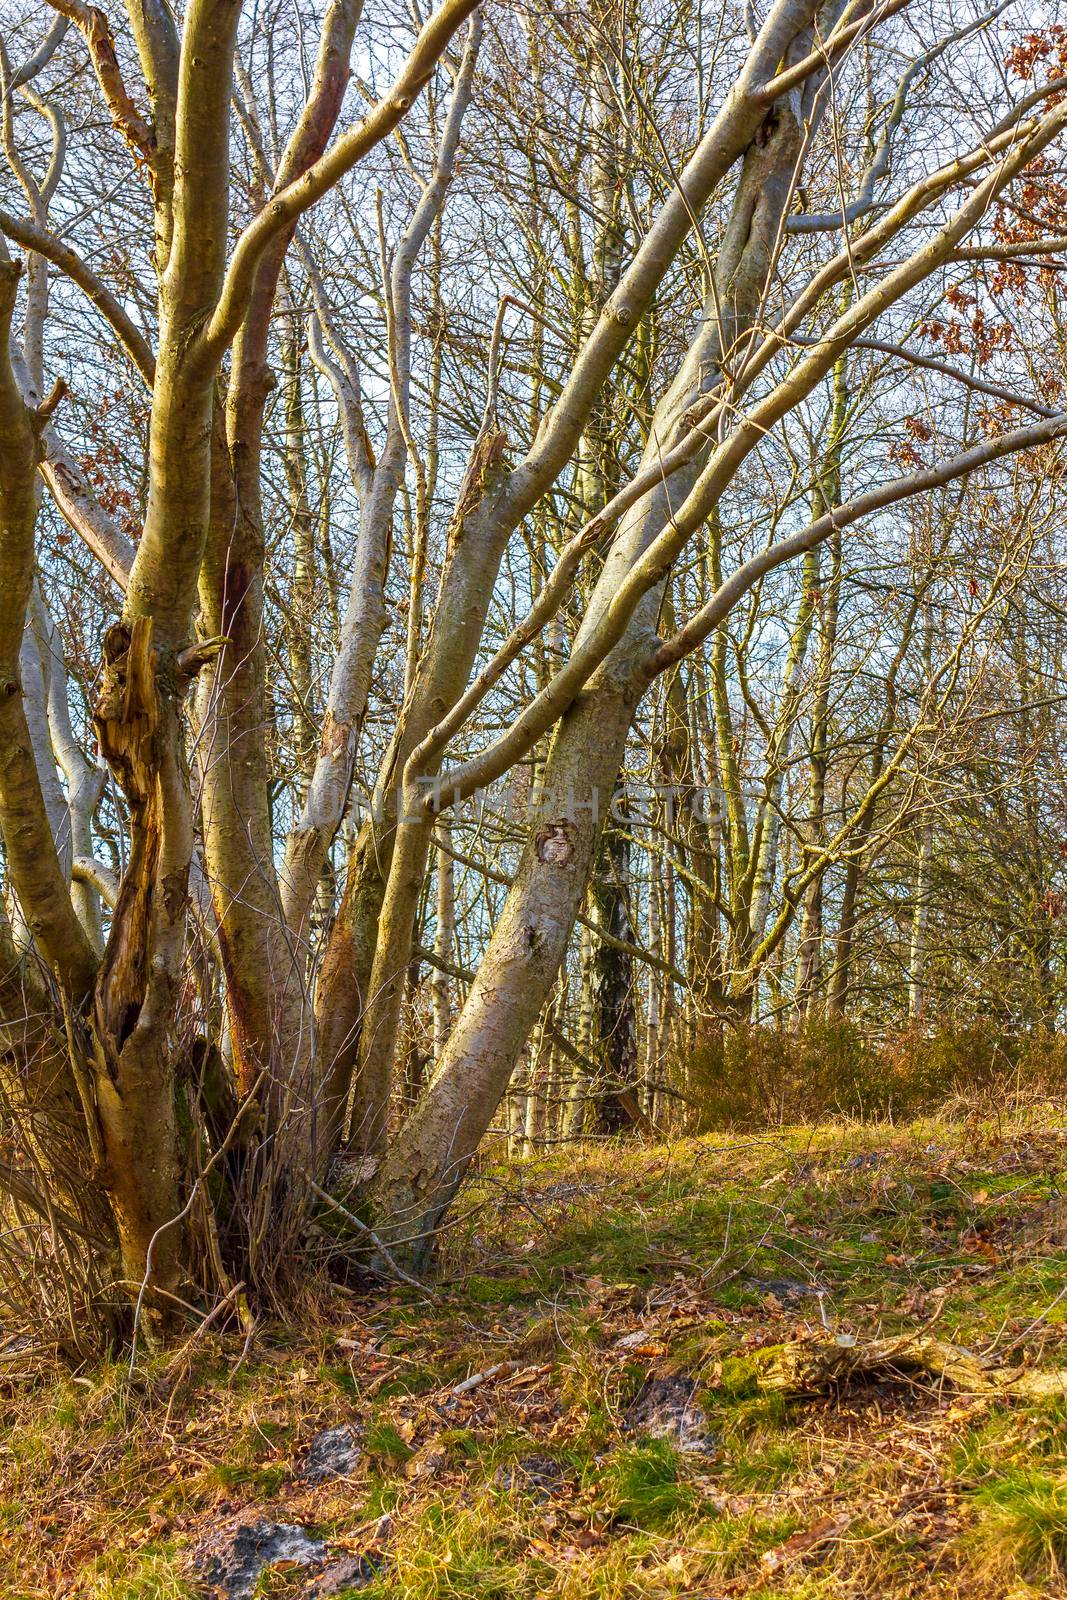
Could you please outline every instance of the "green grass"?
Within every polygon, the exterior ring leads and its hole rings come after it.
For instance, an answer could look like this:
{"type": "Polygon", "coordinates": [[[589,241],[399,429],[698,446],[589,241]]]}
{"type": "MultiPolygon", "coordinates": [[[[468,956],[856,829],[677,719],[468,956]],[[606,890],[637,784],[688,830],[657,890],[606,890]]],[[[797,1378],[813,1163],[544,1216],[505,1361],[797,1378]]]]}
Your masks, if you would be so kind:
{"type": "Polygon", "coordinates": [[[974,1520],[967,1539],[977,1558],[993,1573],[1015,1574],[1040,1583],[1052,1579],[1067,1587],[1067,1399],[1021,1412],[1004,1411],[967,1433],[955,1449],[954,1462],[958,1481],[973,1510],[974,1520]]]}
{"type": "Polygon", "coordinates": [[[144,1550],[131,1560],[118,1552],[100,1558],[86,1590],[87,1600],[192,1600],[195,1592],[176,1565],[174,1549],[170,1546],[144,1550]]]}
{"type": "Polygon", "coordinates": [[[697,1502],[696,1493],[685,1477],[684,1464],[677,1451],[664,1440],[653,1439],[618,1451],[609,1460],[602,1474],[598,1471],[595,1475],[602,1486],[603,1504],[613,1521],[645,1530],[657,1531],[667,1529],[692,1513],[697,1502]]]}
{"type": "Polygon", "coordinates": [[[535,1597],[546,1572],[544,1563],[523,1561],[524,1542],[500,1515],[498,1503],[485,1497],[464,1506],[435,1498],[413,1519],[394,1549],[390,1567],[360,1591],[365,1600],[395,1600],[396,1595],[418,1596],[420,1600],[522,1600],[535,1597]]]}
{"type": "Polygon", "coordinates": [[[1012,1568],[1026,1578],[1067,1580],[1067,1475],[1055,1479],[1030,1467],[1018,1466],[999,1474],[975,1493],[974,1500],[979,1514],[973,1537],[978,1548],[989,1555],[997,1569],[1012,1568]]]}

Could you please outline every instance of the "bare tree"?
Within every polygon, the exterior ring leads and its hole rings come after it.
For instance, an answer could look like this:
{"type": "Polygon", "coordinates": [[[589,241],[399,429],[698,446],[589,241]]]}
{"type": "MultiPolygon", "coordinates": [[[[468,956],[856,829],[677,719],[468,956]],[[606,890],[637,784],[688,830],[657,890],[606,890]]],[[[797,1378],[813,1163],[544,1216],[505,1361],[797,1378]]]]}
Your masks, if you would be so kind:
{"type": "MultiPolygon", "coordinates": [[[[712,6],[697,46],[670,9],[593,6],[587,20],[448,0],[415,31],[389,10],[330,0],[314,21],[278,5],[247,19],[238,0],[130,5],[120,26],[80,0],[25,1],[0,52],[6,191],[0,213],[0,573],[0,817],[8,914],[0,933],[5,1112],[24,1132],[3,1186],[13,1205],[64,1218],[52,1245],[76,1256],[91,1300],[100,1258],[116,1245],[130,1302],[162,1318],[192,1292],[274,1292],[303,1271],[316,1211],[337,1187],[356,1248],[391,1272],[420,1260],[524,1059],[524,1141],[652,1123],[672,1085],[641,1068],[642,993],[658,1019],[747,1018],[792,961],[798,1010],[848,1003],[865,871],[940,819],[929,786],[962,763],[962,734],[990,680],[978,658],[1025,586],[1037,531],[1058,500],[1060,392],[993,323],[996,293],[1012,292],[1036,329],[1056,322],[1041,275],[1063,247],[1053,183],[1067,104],[1032,54],[1011,77],[988,63],[1014,59],[1007,5],[961,17],[900,0],[774,0],[764,16],[712,6]],[[944,578],[898,555],[907,512],[954,484],[962,506],[986,504],[1024,463],[1037,494],[982,551],[982,587],[914,675],[917,618],[944,578]],[[849,621],[878,586],[852,559],[853,540],[891,564],[904,596],[879,636],[887,691],[873,718],[849,621]],[[682,797],[669,816],[611,807],[620,776],[643,762],[682,797]],[[839,732],[846,698],[866,731],[859,757],[839,732]],[[774,633],[786,641],[777,682],[761,664],[774,633]],[[566,964],[576,924],[586,942],[578,984],[566,964]],[[964,304],[974,360],[959,363],[964,304]],[[836,941],[826,916],[842,872],[836,941]],[[979,296],[962,278],[1001,273],[979,296]]],[[[952,857],[943,831],[918,858],[913,930],[952,857]]]]}

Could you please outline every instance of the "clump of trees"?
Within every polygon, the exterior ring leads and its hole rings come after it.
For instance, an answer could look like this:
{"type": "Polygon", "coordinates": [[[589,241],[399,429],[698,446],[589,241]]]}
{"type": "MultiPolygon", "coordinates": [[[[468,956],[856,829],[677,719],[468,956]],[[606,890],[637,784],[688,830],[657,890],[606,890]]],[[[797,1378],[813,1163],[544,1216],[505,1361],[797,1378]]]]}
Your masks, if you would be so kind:
{"type": "Polygon", "coordinates": [[[283,1296],[323,1254],[358,1255],[387,1271],[421,1270],[470,1160],[494,1125],[517,1151],[540,1141],[661,1126],[693,1099],[692,1043],[752,1023],[914,1024],[953,1008],[1009,1031],[1057,1025],[1062,999],[1063,365],[1058,266],[1066,244],[1064,36],[1014,12],[917,0],[557,7],[448,0],[430,16],[343,0],[314,5],[26,3],[6,8],[0,66],[4,168],[0,229],[0,810],[6,914],[0,927],[2,1291],[11,1315],[40,1293],[76,1343],[218,1298],[283,1296]]]}

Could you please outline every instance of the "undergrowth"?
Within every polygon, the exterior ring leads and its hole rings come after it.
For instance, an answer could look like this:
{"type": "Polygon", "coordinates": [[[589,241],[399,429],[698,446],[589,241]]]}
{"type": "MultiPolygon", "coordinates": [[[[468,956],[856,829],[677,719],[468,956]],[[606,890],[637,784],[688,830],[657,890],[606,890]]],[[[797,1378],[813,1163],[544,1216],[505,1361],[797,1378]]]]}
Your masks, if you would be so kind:
{"type": "MultiPolygon", "coordinates": [[[[177,1368],[169,1352],[75,1373],[37,1371],[29,1351],[7,1361],[0,1441],[0,1594],[17,1600],[188,1600],[198,1594],[192,1555],[203,1538],[251,1516],[300,1525],[333,1550],[367,1557],[358,1592],[372,1600],[628,1600],[737,1594],[779,1600],[1038,1599],[1067,1593],[1067,1395],[994,1401],[943,1382],[894,1374],[793,1400],[762,1388],[755,1353],[800,1339],[860,1341],[923,1330],[986,1357],[992,1370],[1062,1369],[1067,1362],[1067,1128],[1048,1112],[1026,1118],[859,1125],[692,1138],[671,1146],[582,1148],[474,1176],[448,1241],[433,1298],[410,1288],[336,1288],[303,1334],[261,1327],[247,1351],[240,1333],[207,1329],[177,1368]],[[302,1469],[310,1440],[345,1422],[361,1441],[351,1476],[311,1484],[302,1469]]],[[[261,1576],[259,1599],[308,1594],[309,1573],[279,1568],[261,1576]]]]}
{"type": "Polygon", "coordinates": [[[698,1132],[721,1128],[752,1129],[845,1118],[907,1120],[936,1111],[955,1097],[969,1109],[984,1103],[991,1115],[1015,1100],[1032,1103],[1045,1097],[1062,1104],[1067,1096],[1067,1042],[1062,1034],[1037,1030],[1013,1036],[979,1023],[905,1029],[875,1039],[847,1018],[809,1020],[794,1028],[742,1025],[706,1033],[686,1059],[686,1086],[698,1132]]]}

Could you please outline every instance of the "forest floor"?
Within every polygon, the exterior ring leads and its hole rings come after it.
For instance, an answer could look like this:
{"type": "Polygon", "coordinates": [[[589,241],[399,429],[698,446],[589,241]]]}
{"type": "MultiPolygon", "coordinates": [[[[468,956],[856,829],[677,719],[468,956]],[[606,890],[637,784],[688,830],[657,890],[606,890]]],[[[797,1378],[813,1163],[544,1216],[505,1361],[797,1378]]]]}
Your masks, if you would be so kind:
{"type": "Polygon", "coordinates": [[[910,1126],[860,1125],[684,1140],[670,1146],[566,1148],[548,1158],[484,1170],[467,1189],[431,1299],[409,1287],[336,1290],[304,1335],[261,1329],[247,1351],[241,1335],[206,1330],[190,1350],[141,1359],[132,1384],[123,1365],[33,1383],[5,1380],[0,1434],[0,1593],[9,1600],[185,1600],[193,1595],[410,1597],[414,1600],[626,1600],[658,1596],[1010,1600],[1067,1593],[1067,1120],[1046,1107],[1006,1120],[932,1120],[910,1126]]]}

